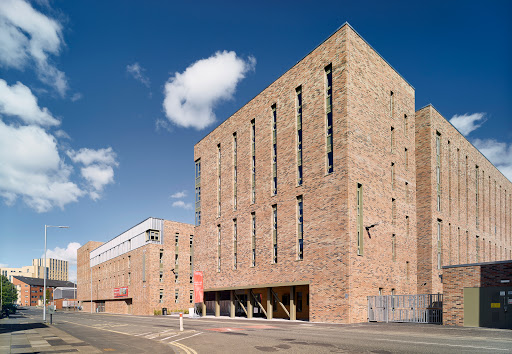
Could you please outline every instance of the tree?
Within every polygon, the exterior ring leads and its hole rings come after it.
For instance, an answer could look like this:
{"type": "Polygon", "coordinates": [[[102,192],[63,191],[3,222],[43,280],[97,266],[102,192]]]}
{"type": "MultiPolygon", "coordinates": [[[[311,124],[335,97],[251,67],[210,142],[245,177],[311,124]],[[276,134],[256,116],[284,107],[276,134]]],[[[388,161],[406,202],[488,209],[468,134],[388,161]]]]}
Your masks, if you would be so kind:
{"type": "Polygon", "coordinates": [[[2,275],[1,278],[2,287],[1,285],[2,294],[1,299],[2,305],[7,304],[11,304],[16,302],[18,297],[17,291],[15,285],[10,282],[6,277],[2,275]]]}
{"type": "Polygon", "coordinates": [[[47,288],[46,291],[46,304],[48,304],[52,299],[51,297],[52,295],[49,288],[47,288]]]}

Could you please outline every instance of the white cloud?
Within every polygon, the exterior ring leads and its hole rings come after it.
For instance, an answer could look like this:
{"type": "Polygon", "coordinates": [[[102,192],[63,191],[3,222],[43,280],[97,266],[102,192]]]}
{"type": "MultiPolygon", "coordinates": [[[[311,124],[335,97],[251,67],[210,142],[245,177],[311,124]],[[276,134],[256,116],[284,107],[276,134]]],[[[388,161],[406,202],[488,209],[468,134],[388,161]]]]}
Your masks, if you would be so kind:
{"type": "Polygon", "coordinates": [[[81,169],[81,174],[88,183],[89,185],[89,194],[92,199],[96,200],[100,198],[104,188],[106,185],[114,182],[114,172],[113,167],[118,165],[116,153],[110,148],[96,150],[85,148],[80,149],[78,152],[71,150],[66,152],[73,162],[85,165],[81,169]]]}
{"type": "Polygon", "coordinates": [[[57,143],[54,137],[37,126],[22,126],[18,127],[7,125],[0,120],[0,173],[0,194],[8,205],[12,205],[20,196],[26,204],[38,212],[45,212],[56,206],[63,208],[67,204],[75,201],[85,193],[74,183],[68,180],[72,171],[72,167],[65,164],[59,156],[57,143]]]}
{"type": "Polygon", "coordinates": [[[155,131],[158,132],[160,132],[163,128],[163,130],[167,130],[168,132],[172,132],[173,130],[171,125],[169,121],[167,120],[161,119],[157,119],[155,122],[155,131]]]}
{"type": "Polygon", "coordinates": [[[80,93],[74,93],[71,97],[71,101],[74,102],[78,101],[78,100],[82,99],[83,95],[80,93]]]}
{"type": "Polygon", "coordinates": [[[96,163],[112,165],[117,165],[116,159],[117,155],[116,154],[111,147],[97,150],[85,148],[80,149],[78,152],[71,150],[66,153],[71,158],[73,162],[77,163],[81,163],[87,166],[93,163],[96,163]]]}
{"type": "MultiPolygon", "coordinates": [[[[64,260],[69,262],[69,265],[77,265],[77,251],[81,246],[81,244],[77,242],[71,242],[65,247],[67,248],[56,247],[52,250],[47,250],[47,258],[51,258],[64,260]]],[[[44,259],[44,254],[40,257],[44,259]]]]}
{"type": "Polygon", "coordinates": [[[28,124],[35,124],[45,126],[59,125],[61,123],[56,119],[54,118],[47,108],[41,108],[38,106],[37,99],[28,87],[19,82],[12,86],[9,86],[6,81],[0,79],[0,113],[11,116],[16,116],[24,122],[28,124]]]}
{"type": "Polygon", "coordinates": [[[135,62],[135,63],[131,65],[127,65],[126,69],[128,73],[132,75],[135,79],[143,84],[147,87],[149,88],[150,84],[150,81],[148,77],[144,74],[145,70],[138,62],[135,62]]]}
{"type": "Polygon", "coordinates": [[[170,197],[175,199],[179,199],[183,198],[187,196],[187,194],[186,190],[182,190],[184,191],[180,191],[175,193],[170,196],[170,197]]]}
{"type": "Polygon", "coordinates": [[[475,113],[471,114],[467,113],[463,115],[455,115],[450,119],[450,123],[456,127],[464,136],[466,136],[481,126],[485,121],[485,113],[475,113]]]}
{"type": "Polygon", "coordinates": [[[164,92],[165,96],[163,104],[166,115],[173,123],[183,127],[193,127],[199,130],[211,125],[216,119],[213,109],[215,105],[222,101],[232,99],[238,82],[244,78],[247,72],[254,69],[256,62],[255,57],[249,57],[247,62],[240,58],[232,51],[222,51],[208,58],[199,60],[192,64],[182,73],[176,73],[167,81],[164,92]]]}
{"type": "Polygon", "coordinates": [[[479,151],[485,156],[512,182],[512,144],[508,144],[503,142],[500,142],[494,139],[474,139],[472,142],[479,151]]]}
{"type": "Polygon", "coordinates": [[[68,271],[68,275],[69,281],[74,282],[78,281],[77,280],[77,273],[76,266],[74,267],[69,267],[68,271]]]}
{"type": "Polygon", "coordinates": [[[0,5],[0,65],[9,68],[23,69],[32,64],[40,80],[48,85],[53,86],[61,96],[65,95],[68,86],[65,74],[57,69],[50,61],[49,55],[58,55],[63,44],[62,35],[62,27],[60,23],[35,10],[28,2],[21,0],[1,0],[0,5]]]}
{"type": "Polygon", "coordinates": [[[183,201],[180,200],[173,202],[172,205],[174,207],[180,208],[188,210],[191,210],[192,208],[192,204],[190,203],[186,203],[183,201]]]}
{"type": "Polygon", "coordinates": [[[54,135],[59,138],[71,140],[71,137],[63,130],[58,130],[56,131],[55,131],[54,135]]]}

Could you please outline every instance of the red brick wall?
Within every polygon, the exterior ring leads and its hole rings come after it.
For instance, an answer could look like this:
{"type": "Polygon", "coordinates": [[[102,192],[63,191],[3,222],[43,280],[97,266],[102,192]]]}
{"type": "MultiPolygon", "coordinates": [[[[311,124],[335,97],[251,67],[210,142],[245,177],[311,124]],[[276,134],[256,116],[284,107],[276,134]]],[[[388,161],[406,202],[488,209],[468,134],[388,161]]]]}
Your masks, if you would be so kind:
{"type": "Polygon", "coordinates": [[[451,267],[443,268],[443,325],[463,326],[464,322],[464,288],[469,287],[489,287],[510,286],[510,283],[501,283],[500,280],[512,278],[512,261],[505,262],[451,267]]]}
{"type": "Polygon", "coordinates": [[[443,285],[439,276],[443,273],[437,264],[437,219],[442,220],[442,265],[463,264],[511,259],[512,243],[512,183],[508,180],[433,107],[429,105],[416,112],[416,146],[418,193],[417,205],[418,221],[418,293],[443,292],[443,285]],[[436,135],[438,131],[441,135],[441,211],[437,211],[436,160],[436,135]],[[476,192],[476,168],[477,164],[479,168],[479,191],[478,226],[477,223],[476,192]],[[479,242],[478,261],[476,241],[478,235],[479,242]],[[492,187],[489,192],[489,181],[492,187]],[[493,188],[496,182],[496,192],[493,188]]]}

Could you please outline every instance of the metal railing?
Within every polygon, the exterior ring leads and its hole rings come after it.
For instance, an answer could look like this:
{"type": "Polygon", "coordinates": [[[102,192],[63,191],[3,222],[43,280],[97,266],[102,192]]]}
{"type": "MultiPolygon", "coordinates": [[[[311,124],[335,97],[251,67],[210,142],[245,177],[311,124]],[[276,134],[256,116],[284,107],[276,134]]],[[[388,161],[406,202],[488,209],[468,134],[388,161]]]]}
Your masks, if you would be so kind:
{"type": "Polygon", "coordinates": [[[415,295],[394,295],[372,296],[368,296],[368,322],[402,322],[423,323],[442,324],[442,294],[419,294],[415,295]]]}

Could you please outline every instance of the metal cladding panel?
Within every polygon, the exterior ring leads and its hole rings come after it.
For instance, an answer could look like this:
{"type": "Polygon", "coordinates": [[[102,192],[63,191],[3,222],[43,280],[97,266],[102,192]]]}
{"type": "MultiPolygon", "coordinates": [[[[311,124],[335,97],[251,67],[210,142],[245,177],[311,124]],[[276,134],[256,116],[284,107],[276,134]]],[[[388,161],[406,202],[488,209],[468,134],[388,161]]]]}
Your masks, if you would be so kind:
{"type": "Polygon", "coordinates": [[[149,243],[163,244],[163,231],[164,219],[149,218],[144,221],[109,241],[94,250],[90,254],[91,267],[109,260],[149,243]],[[160,241],[154,241],[146,242],[145,234],[147,230],[160,230],[160,241]]]}

